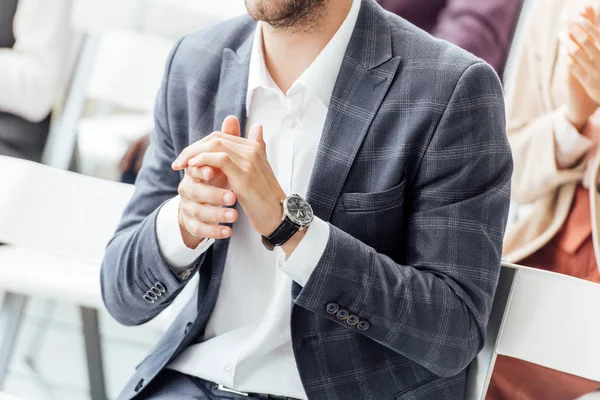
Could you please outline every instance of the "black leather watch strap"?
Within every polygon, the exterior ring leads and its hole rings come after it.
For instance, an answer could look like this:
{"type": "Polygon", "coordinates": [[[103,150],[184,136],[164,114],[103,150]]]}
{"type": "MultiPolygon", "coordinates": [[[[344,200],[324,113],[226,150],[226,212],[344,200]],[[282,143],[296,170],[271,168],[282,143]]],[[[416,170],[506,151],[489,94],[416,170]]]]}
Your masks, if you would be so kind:
{"type": "Polygon", "coordinates": [[[270,235],[268,237],[262,236],[262,240],[263,244],[268,250],[273,251],[275,247],[280,246],[284,244],[297,232],[298,232],[300,227],[292,222],[287,218],[285,218],[276,230],[270,235]]]}

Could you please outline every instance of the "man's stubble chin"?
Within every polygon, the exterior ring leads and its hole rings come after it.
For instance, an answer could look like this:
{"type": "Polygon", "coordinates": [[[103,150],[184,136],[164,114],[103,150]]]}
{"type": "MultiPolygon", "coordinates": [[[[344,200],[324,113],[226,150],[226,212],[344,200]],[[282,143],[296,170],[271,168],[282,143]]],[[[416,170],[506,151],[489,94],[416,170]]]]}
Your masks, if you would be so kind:
{"type": "Polygon", "coordinates": [[[276,29],[291,30],[298,30],[302,31],[316,27],[323,16],[327,0],[244,0],[249,14],[252,18],[258,21],[264,21],[276,29]]]}

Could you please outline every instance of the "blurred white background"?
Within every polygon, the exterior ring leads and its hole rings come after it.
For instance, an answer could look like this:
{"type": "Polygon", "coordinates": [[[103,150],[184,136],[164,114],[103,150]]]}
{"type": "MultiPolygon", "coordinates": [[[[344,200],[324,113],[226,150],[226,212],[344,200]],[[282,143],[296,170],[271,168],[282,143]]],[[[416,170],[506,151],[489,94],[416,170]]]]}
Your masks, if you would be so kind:
{"type": "MultiPolygon", "coordinates": [[[[179,37],[245,13],[244,0],[73,0],[71,24],[75,35],[71,60],[64,65],[73,71],[65,85],[65,92],[55,109],[51,135],[46,151],[49,163],[60,168],[68,168],[73,152],[77,154],[78,170],[86,174],[112,180],[120,180],[118,163],[130,143],[152,129],[152,109],[168,52],[179,37]]],[[[0,390],[28,400],[87,400],[91,398],[80,310],[77,302],[71,302],[75,293],[67,293],[69,285],[63,287],[49,287],[47,293],[55,293],[52,298],[30,297],[25,307],[6,378],[0,390]]],[[[160,320],[146,326],[131,328],[120,327],[103,309],[98,287],[85,288],[87,284],[80,279],[80,289],[88,294],[82,304],[92,303],[99,312],[101,343],[108,398],[115,398],[131,375],[134,368],[148,353],[161,335],[168,321],[160,320]]],[[[19,288],[2,281],[3,273],[10,274],[10,266],[0,262],[0,305],[5,291],[18,292],[19,288]]],[[[65,273],[61,278],[65,282],[76,279],[81,275],[65,273]]],[[[87,272],[93,279],[100,272],[94,268],[87,272]]],[[[49,268],[49,264],[34,267],[49,268]]],[[[37,274],[33,269],[28,274],[37,274]]]]}

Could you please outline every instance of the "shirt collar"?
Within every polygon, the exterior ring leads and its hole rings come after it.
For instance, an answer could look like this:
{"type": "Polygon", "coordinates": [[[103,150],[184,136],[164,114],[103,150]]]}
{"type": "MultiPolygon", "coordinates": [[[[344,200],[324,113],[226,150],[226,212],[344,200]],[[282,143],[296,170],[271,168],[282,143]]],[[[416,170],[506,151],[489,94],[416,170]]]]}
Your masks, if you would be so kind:
{"type": "MultiPolygon", "coordinates": [[[[362,0],[353,0],[351,8],[345,20],[327,45],[310,65],[291,87],[290,91],[294,89],[296,85],[301,85],[315,95],[324,105],[328,107],[346,51],[357,21],[362,0]]],[[[253,93],[258,88],[277,88],[266,66],[264,55],[262,35],[262,23],[258,22],[255,33],[249,69],[248,87],[246,98],[246,110],[248,114],[253,93]]]]}

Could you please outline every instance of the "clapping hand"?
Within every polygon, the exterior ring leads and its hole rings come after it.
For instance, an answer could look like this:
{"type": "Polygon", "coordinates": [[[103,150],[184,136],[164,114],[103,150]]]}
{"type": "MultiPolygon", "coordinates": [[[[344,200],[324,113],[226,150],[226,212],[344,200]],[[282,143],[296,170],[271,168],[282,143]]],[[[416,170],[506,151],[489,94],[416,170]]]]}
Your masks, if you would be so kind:
{"type": "Polygon", "coordinates": [[[563,38],[569,57],[569,100],[567,106],[567,117],[576,128],[581,130],[589,118],[595,111],[600,103],[600,30],[597,25],[598,16],[591,7],[586,7],[584,11],[573,20],[568,22],[568,37],[563,38]]]}
{"type": "MultiPolygon", "coordinates": [[[[222,171],[207,167],[200,168],[188,167],[185,171],[185,175],[178,188],[180,199],[178,216],[180,229],[185,245],[190,248],[195,248],[206,238],[222,239],[231,236],[232,232],[230,227],[219,225],[221,223],[233,223],[238,219],[237,210],[225,207],[234,205],[237,201],[235,194],[231,192],[227,178],[222,171]]],[[[224,135],[239,135],[240,128],[237,118],[227,118],[223,123],[221,130],[224,135]]],[[[172,165],[173,169],[178,170],[182,169],[179,163],[181,156],[172,165]]]]}
{"type": "MultiPolygon", "coordinates": [[[[186,173],[195,183],[185,185],[191,189],[183,191],[187,194],[199,192],[200,187],[205,193],[212,192],[214,200],[226,192],[215,192],[216,188],[208,190],[215,179],[226,179],[228,186],[250,220],[256,232],[267,237],[280,225],[283,213],[281,203],[286,197],[273,172],[267,159],[262,126],[257,124],[251,128],[247,139],[240,136],[239,123],[235,117],[228,117],[225,122],[236,126],[237,132],[214,132],[203,139],[187,147],[173,164],[173,168],[177,170],[186,169],[186,173]],[[235,119],[235,124],[231,123],[235,119]]],[[[213,208],[209,209],[205,207],[204,214],[194,205],[194,211],[188,214],[194,221],[188,225],[198,226],[198,222],[203,225],[209,210],[209,222],[233,222],[223,218],[223,212],[213,208]]],[[[211,237],[222,238],[230,235],[212,230],[205,236],[205,229],[191,232],[195,237],[211,237]]],[[[196,196],[192,200],[198,203],[207,202],[216,206],[208,199],[196,196]]]]}

